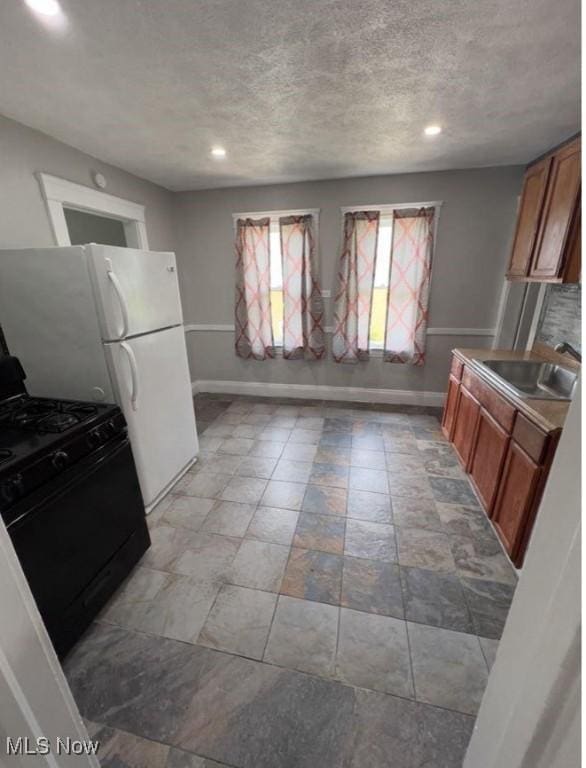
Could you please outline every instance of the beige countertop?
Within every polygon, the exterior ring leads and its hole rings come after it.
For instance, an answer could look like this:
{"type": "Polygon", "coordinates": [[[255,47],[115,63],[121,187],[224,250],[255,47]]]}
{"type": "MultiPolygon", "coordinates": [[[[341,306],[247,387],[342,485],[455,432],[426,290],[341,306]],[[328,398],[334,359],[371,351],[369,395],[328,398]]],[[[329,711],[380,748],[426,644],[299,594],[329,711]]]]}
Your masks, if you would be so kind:
{"type": "MultiPolygon", "coordinates": [[[[474,371],[492,387],[498,391],[529,419],[535,423],[542,429],[548,432],[560,430],[563,426],[570,405],[570,401],[544,400],[529,398],[521,398],[513,394],[505,387],[500,388],[494,380],[483,376],[482,368],[474,367],[474,371]]],[[[568,367],[574,368],[579,367],[574,361],[547,349],[540,348],[536,351],[524,351],[457,348],[453,352],[465,362],[472,363],[476,361],[483,362],[493,360],[526,360],[533,361],[554,360],[568,367]]]]}

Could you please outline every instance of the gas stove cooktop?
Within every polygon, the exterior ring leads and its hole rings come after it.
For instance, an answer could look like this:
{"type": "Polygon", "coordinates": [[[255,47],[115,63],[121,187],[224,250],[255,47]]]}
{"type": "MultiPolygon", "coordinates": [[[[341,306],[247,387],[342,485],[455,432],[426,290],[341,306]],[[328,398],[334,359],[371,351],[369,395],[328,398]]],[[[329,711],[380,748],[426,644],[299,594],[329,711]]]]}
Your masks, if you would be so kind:
{"type": "Polygon", "coordinates": [[[115,405],[96,404],[45,398],[34,398],[25,394],[0,401],[0,472],[5,469],[5,464],[13,459],[26,457],[62,442],[66,442],[79,432],[87,432],[97,423],[117,413],[119,409],[115,405]]]}
{"type": "Polygon", "coordinates": [[[15,501],[62,472],[125,429],[125,421],[118,407],[110,404],[100,404],[32,397],[26,394],[19,394],[0,401],[0,508],[15,501]]]}
{"type": "Polygon", "coordinates": [[[34,398],[24,395],[0,404],[0,427],[21,428],[38,434],[55,433],[63,432],[86,421],[98,413],[98,406],[92,404],[43,398],[34,398]]]}

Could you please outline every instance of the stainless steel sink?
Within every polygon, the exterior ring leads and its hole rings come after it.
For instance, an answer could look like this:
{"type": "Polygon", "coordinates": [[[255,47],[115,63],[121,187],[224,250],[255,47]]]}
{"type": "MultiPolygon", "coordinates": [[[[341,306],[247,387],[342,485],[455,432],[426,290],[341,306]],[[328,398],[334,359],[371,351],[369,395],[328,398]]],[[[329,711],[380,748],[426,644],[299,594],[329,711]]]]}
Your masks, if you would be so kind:
{"type": "Polygon", "coordinates": [[[489,377],[496,379],[498,383],[503,384],[520,397],[527,398],[561,400],[571,400],[574,392],[577,380],[577,371],[553,363],[519,360],[493,360],[484,362],[476,361],[489,377]]]}

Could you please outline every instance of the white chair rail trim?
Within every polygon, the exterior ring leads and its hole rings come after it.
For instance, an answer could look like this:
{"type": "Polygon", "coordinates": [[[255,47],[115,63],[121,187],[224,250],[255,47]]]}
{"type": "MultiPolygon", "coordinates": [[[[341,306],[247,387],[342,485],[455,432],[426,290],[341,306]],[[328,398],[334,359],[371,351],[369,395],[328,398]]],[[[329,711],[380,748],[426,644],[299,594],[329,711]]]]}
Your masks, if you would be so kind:
{"type": "MultiPolygon", "coordinates": [[[[427,330],[427,336],[461,336],[484,337],[493,337],[495,334],[495,328],[460,328],[438,327],[429,327],[427,330]]],[[[185,323],[184,328],[186,333],[193,332],[228,332],[233,333],[235,329],[234,324],[219,324],[207,323],[203,324],[193,323],[185,323]]],[[[325,326],[326,333],[333,333],[333,327],[331,326],[325,326]]]]}

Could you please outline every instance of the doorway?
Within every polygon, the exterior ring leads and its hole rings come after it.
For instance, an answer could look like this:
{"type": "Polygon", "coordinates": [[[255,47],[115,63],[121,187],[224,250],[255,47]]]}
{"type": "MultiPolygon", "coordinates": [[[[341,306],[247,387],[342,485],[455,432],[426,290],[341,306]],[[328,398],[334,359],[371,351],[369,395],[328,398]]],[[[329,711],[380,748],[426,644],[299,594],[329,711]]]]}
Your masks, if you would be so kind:
{"type": "Polygon", "coordinates": [[[83,245],[91,243],[124,247],[128,246],[123,222],[118,219],[111,218],[88,212],[64,207],[64,213],[71,245],[83,245]]]}
{"type": "Polygon", "coordinates": [[[53,232],[55,244],[59,246],[66,246],[96,242],[102,244],[117,245],[144,250],[149,249],[145,220],[145,205],[128,200],[80,184],[39,172],[37,176],[53,232]]]}

